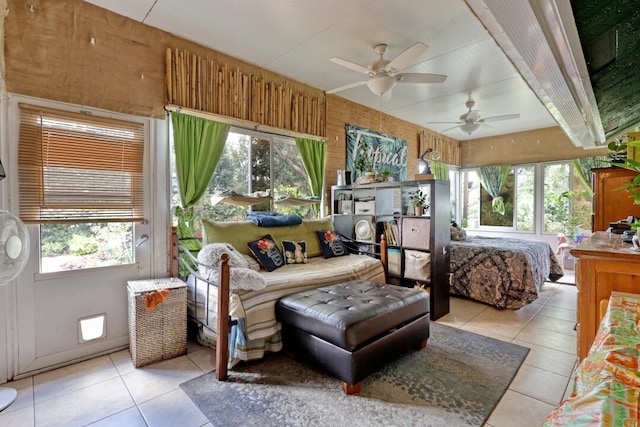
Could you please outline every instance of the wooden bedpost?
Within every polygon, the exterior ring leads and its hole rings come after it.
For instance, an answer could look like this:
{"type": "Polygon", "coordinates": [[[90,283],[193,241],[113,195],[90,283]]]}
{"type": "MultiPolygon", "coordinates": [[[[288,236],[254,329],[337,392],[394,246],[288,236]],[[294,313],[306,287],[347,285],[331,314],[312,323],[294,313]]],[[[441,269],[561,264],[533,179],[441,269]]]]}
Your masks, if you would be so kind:
{"type": "Polygon", "coordinates": [[[179,273],[179,263],[178,259],[179,253],[179,249],[178,247],[179,241],[177,233],[177,227],[173,226],[170,229],[170,236],[169,243],[170,241],[169,256],[169,267],[170,277],[178,277],[179,273]]]}
{"type": "Polygon", "coordinates": [[[388,250],[387,252],[388,246],[386,236],[385,234],[382,234],[380,238],[380,259],[383,264],[385,276],[385,282],[388,283],[388,250]]]}
{"type": "Polygon", "coordinates": [[[229,258],[228,254],[222,254],[219,269],[218,289],[217,324],[216,359],[216,380],[227,380],[227,368],[229,356],[229,263],[228,265],[229,258]]]}

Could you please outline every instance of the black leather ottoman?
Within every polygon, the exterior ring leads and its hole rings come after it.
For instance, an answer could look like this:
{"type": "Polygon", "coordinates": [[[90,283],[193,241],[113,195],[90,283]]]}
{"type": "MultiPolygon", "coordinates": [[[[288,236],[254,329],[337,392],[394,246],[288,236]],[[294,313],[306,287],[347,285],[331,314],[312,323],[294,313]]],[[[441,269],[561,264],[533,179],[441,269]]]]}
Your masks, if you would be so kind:
{"type": "Polygon", "coordinates": [[[346,282],[304,291],[284,297],[276,304],[276,317],[282,324],[283,347],[295,355],[313,361],[343,382],[343,388],[347,394],[359,393],[360,381],[373,372],[410,348],[423,348],[429,336],[429,296],[425,291],[362,280],[353,280],[346,282]]]}

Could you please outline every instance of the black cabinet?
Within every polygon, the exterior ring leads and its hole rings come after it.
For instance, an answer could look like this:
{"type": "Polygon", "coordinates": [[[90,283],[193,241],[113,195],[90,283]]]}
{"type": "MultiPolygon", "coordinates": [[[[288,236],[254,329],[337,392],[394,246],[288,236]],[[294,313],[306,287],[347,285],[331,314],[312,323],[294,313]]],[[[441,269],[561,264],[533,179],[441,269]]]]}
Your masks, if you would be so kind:
{"type": "Polygon", "coordinates": [[[360,244],[365,245],[380,241],[380,236],[385,233],[388,244],[388,281],[393,284],[408,286],[419,285],[430,293],[431,313],[431,320],[438,319],[449,312],[449,277],[450,222],[451,212],[449,182],[437,180],[390,182],[344,186],[332,186],[332,218],[336,231],[354,239],[360,244]],[[412,204],[412,197],[418,189],[427,195],[428,206],[421,215],[417,215],[412,204]]]}

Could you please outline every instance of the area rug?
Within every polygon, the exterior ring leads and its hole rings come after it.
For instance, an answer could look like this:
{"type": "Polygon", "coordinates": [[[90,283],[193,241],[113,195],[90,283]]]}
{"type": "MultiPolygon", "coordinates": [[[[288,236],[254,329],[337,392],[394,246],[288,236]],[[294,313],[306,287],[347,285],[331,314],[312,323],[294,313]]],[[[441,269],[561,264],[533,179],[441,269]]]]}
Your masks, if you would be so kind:
{"type": "Polygon", "coordinates": [[[230,371],[228,381],[217,381],[214,373],[209,373],[179,385],[214,426],[396,426],[482,426],[506,391],[528,352],[527,348],[431,322],[431,334],[426,348],[408,353],[366,378],[358,395],[345,395],[338,380],[310,365],[290,359],[280,354],[272,354],[259,361],[241,364],[230,371]]]}

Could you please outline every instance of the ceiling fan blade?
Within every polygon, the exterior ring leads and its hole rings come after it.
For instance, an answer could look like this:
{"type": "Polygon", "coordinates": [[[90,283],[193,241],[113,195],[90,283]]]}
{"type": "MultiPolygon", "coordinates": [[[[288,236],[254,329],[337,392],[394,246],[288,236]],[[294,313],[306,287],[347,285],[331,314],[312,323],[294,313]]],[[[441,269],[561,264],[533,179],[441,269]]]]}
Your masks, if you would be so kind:
{"type": "Polygon", "coordinates": [[[449,131],[460,127],[462,125],[459,125],[455,126],[445,129],[441,131],[438,132],[441,133],[449,131]]]}
{"type": "Polygon", "coordinates": [[[328,94],[332,94],[346,90],[360,86],[366,84],[366,81],[361,81],[359,82],[353,83],[346,85],[327,91],[325,92],[328,94]]]}
{"type": "Polygon", "coordinates": [[[441,83],[445,81],[447,77],[446,75],[431,74],[423,73],[403,73],[396,76],[396,81],[404,83],[441,83]]]}
{"type": "Polygon", "coordinates": [[[399,71],[407,67],[413,63],[418,57],[428,49],[427,45],[423,43],[418,42],[413,45],[402,52],[387,64],[384,69],[388,72],[391,73],[399,71]]]}
{"type": "Polygon", "coordinates": [[[510,115],[505,115],[495,116],[484,118],[480,120],[479,121],[484,123],[489,122],[508,120],[520,118],[520,114],[508,114],[510,115]]]}
{"type": "Polygon", "coordinates": [[[444,122],[427,122],[427,124],[456,124],[460,125],[466,123],[462,121],[446,121],[444,122]]]}
{"type": "Polygon", "coordinates": [[[331,61],[346,68],[347,68],[362,74],[369,75],[371,74],[371,71],[367,68],[365,67],[350,61],[335,57],[329,59],[331,60],[331,61]]]}

